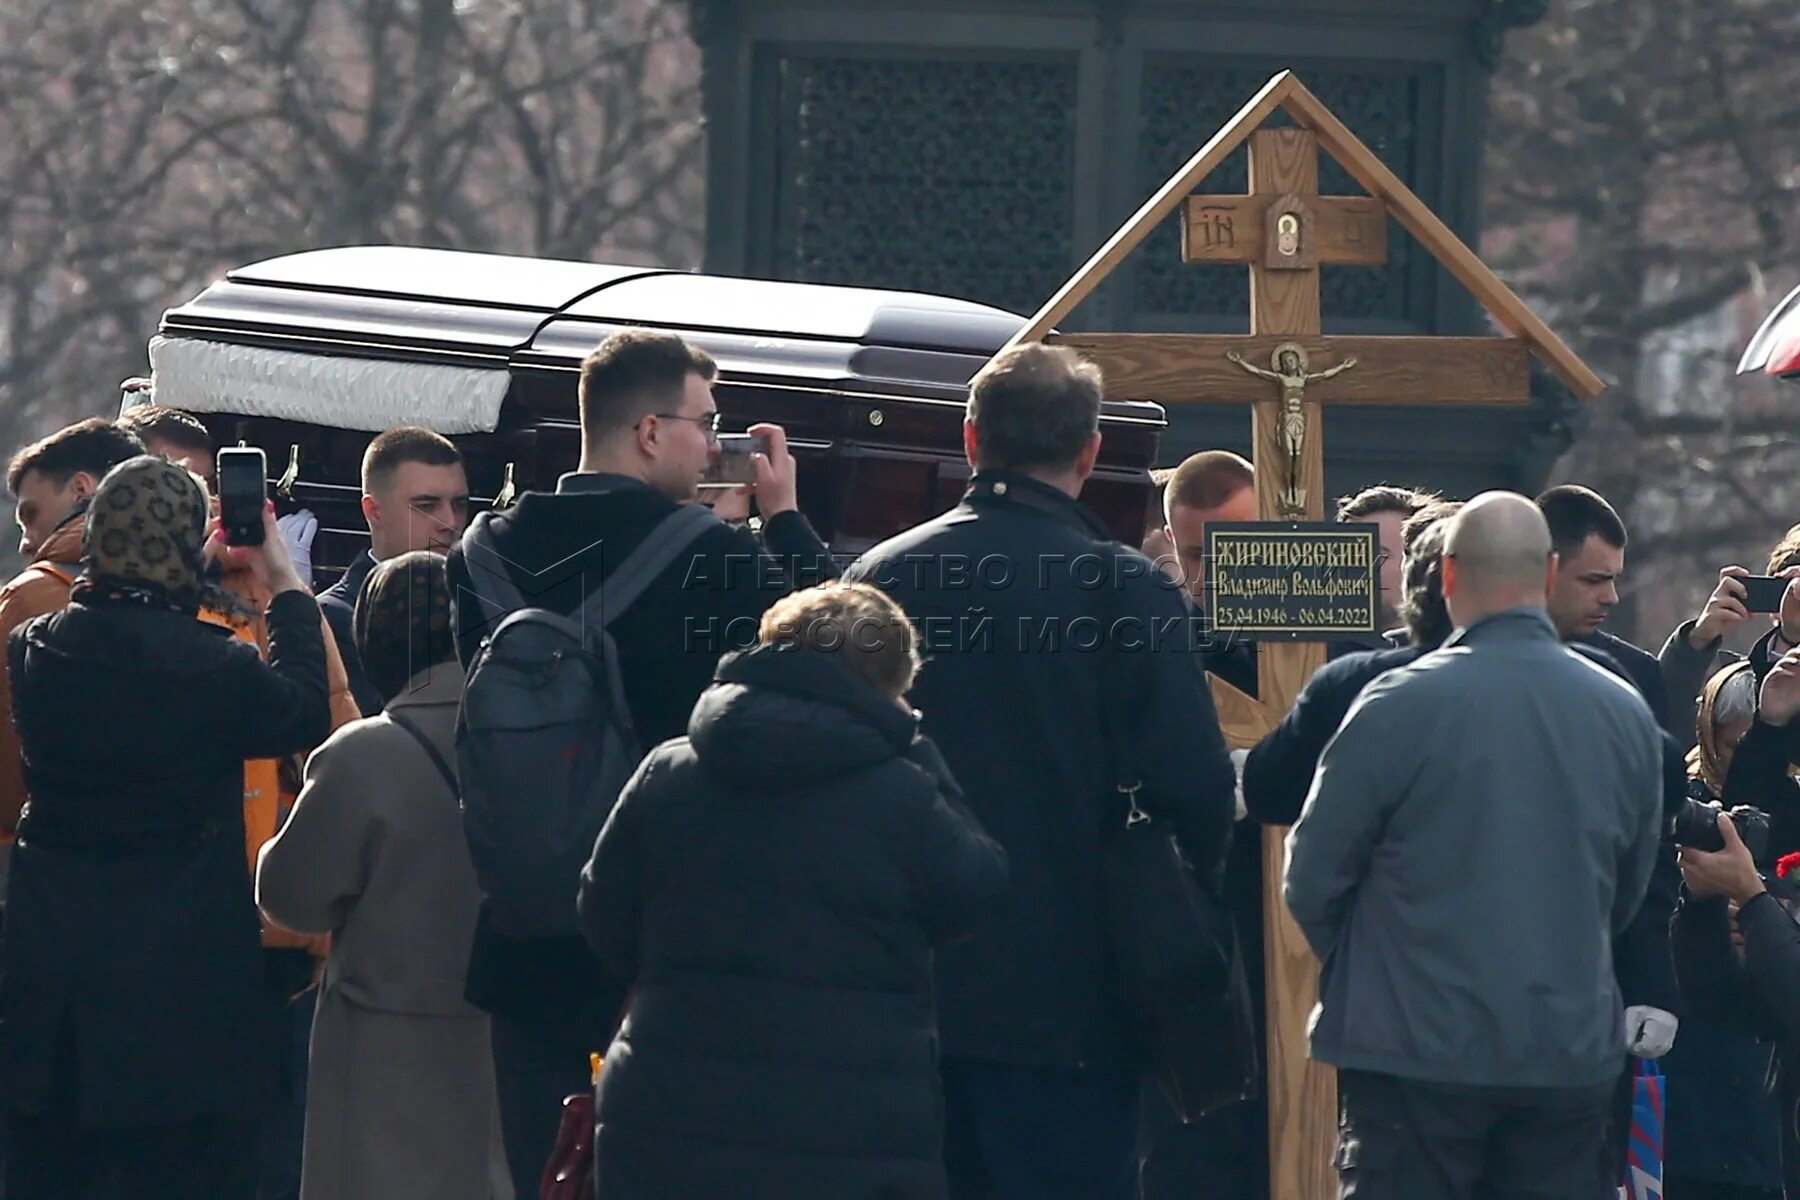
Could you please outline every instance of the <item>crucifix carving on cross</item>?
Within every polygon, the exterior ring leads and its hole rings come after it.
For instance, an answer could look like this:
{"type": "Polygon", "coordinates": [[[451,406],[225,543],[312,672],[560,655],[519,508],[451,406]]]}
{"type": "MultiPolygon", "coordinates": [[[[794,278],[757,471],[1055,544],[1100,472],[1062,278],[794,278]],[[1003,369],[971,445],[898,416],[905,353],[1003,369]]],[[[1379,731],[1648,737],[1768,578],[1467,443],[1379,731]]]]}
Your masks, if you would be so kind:
{"type": "MultiPolygon", "coordinates": [[[[1269,370],[1248,362],[1235,350],[1227,351],[1226,357],[1251,374],[1280,384],[1282,409],[1280,420],[1282,447],[1285,455],[1284,474],[1287,482],[1278,498],[1282,516],[1298,519],[1306,516],[1306,492],[1300,481],[1307,421],[1304,409],[1304,389],[1308,383],[1328,379],[1357,365],[1353,355],[1334,367],[1315,373],[1309,373],[1309,362],[1305,350],[1298,343],[1284,342],[1275,348],[1269,370]]],[[[1282,216],[1283,222],[1294,221],[1292,213],[1282,216]]]]}
{"type": "MultiPolygon", "coordinates": [[[[1529,400],[1529,355],[1538,354],[1578,396],[1591,400],[1606,386],[1289,71],[1276,76],[1073,275],[1008,344],[1046,339],[1075,348],[1102,366],[1108,398],[1178,403],[1225,402],[1250,405],[1257,505],[1263,520],[1317,520],[1323,515],[1323,407],[1341,404],[1419,405],[1522,404],[1529,400]],[[1246,266],[1251,274],[1249,336],[1115,333],[1059,334],[1052,330],[1160,223],[1185,204],[1181,226],[1185,262],[1246,266]],[[1322,337],[1320,266],[1384,266],[1391,217],[1479,299],[1510,337],[1322,337]],[[1250,190],[1244,195],[1193,195],[1194,189],[1248,140],[1250,190]],[[1328,151],[1370,195],[1324,197],[1318,193],[1318,153],[1328,151]],[[1260,128],[1278,109],[1287,112],[1297,128],[1260,128]]],[[[1263,845],[1271,1197],[1275,1200],[1322,1200],[1337,1193],[1331,1157],[1336,1138],[1335,1080],[1329,1070],[1307,1059],[1305,1029],[1316,995],[1316,963],[1281,899],[1285,831],[1268,830],[1263,845]]],[[[1220,721],[1232,746],[1252,746],[1279,721],[1326,654],[1322,642],[1281,642],[1259,646],[1256,697],[1213,680],[1220,721]]]]}

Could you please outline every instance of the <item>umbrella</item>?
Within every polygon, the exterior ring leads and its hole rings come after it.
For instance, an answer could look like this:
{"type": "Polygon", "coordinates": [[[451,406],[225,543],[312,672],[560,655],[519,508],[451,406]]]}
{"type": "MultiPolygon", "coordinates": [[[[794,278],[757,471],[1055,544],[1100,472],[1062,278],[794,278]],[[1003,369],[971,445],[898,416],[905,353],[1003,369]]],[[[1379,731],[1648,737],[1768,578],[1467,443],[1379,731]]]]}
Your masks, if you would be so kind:
{"type": "Polygon", "coordinates": [[[1795,288],[1765,319],[1750,341],[1737,367],[1737,374],[1743,374],[1761,369],[1768,374],[1786,378],[1800,379],[1800,288],[1795,288]]]}

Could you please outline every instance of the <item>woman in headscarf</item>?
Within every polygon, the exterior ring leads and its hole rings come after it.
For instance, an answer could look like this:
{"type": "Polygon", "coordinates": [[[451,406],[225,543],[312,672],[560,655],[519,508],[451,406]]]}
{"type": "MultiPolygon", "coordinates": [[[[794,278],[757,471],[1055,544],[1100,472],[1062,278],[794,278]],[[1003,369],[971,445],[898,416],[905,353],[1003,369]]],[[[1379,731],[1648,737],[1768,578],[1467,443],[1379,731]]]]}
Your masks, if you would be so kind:
{"type": "Polygon", "coordinates": [[[1696,744],[1687,754],[1690,795],[1708,801],[1723,801],[1727,777],[1735,750],[1744,737],[1756,715],[1756,684],[1752,663],[1748,659],[1735,662],[1716,672],[1705,684],[1700,693],[1696,719],[1696,744]]]}
{"type": "Polygon", "coordinates": [[[313,1029],[301,1200],[486,1200],[497,1193],[489,1172],[510,1195],[500,1140],[488,1018],[462,998],[481,895],[461,825],[454,734],[463,679],[450,632],[449,590],[442,556],[414,551],[375,566],[355,610],[354,627],[361,660],[387,705],[382,714],[343,727],[309,758],[303,790],[285,827],[262,852],[257,877],[259,903],[268,919],[297,932],[333,934],[313,1029]]]}
{"type": "Polygon", "coordinates": [[[8,662],[30,802],[18,828],[0,976],[0,1075],[6,1079],[8,1196],[15,1200],[82,1196],[247,1199],[255,1189],[254,1124],[267,1084],[259,927],[243,845],[243,761],[292,753],[323,738],[329,717],[320,625],[314,601],[294,573],[269,507],[262,547],[226,549],[216,530],[208,537],[208,497],[186,468],[143,455],[119,464],[101,481],[85,518],[83,564],[66,610],[29,621],[10,637],[8,662]],[[197,616],[201,606],[229,603],[201,582],[208,558],[223,554],[245,565],[271,591],[269,659],[197,616]]]}
{"type": "MultiPolygon", "coordinates": [[[[1779,1197],[1782,1193],[1780,1102],[1765,1090],[1772,1048],[1740,1028],[1731,1028],[1708,1018],[1709,1013],[1690,1011],[1682,1020],[1674,1045],[1661,1064],[1670,1082],[1666,1112],[1665,1187],[1671,1196],[1744,1200],[1779,1197]]],[[[1696,744],[1687,755],[1690,799],[1733,806],[1725,788],[1735,750],[1756,716],[1756,685],[1752,663],[1743,659],[1716,672],[1701,690],[1696,719],[1696,744]]],[[[1684,987],[1692,984],[1691,973],[1683,976],[1684,987]]]]}

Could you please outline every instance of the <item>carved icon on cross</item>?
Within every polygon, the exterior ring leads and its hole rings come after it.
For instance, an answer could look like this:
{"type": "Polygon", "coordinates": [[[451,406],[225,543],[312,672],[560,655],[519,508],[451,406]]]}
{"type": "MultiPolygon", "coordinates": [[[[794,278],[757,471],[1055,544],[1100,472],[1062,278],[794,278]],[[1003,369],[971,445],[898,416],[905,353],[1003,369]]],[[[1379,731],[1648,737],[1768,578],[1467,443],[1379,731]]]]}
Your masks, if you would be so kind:
{"type": "Polygon", "coordinates": [[[1357,359],[1352,355],[1336,366],[1320,372],[1309,373],[1309,358],[1305,349],[1297,342],[1284,342],[1275,347],[1271,357],[1271,370],[1250,364],[1235,350],[1226,351],[1226,357],[1248,373],[1281,384],[1282,411],[1280,425],[1282,446],[1286,460],[1286,482],[1279,498],[1283,517],[1301,519],[1306,515],[1306,492],[1301,482],[1302,456],[1307,426],[1303,395],[1307,384],[1330,378],[1356,365],[1357,359]]]}

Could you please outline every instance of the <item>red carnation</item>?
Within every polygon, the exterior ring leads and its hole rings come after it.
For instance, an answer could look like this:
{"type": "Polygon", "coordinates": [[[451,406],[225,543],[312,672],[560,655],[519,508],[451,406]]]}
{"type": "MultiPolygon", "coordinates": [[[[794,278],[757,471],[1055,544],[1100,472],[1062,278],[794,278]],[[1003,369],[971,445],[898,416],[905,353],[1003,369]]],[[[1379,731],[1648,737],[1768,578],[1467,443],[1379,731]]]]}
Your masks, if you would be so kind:
{"type": "Polygon", "coordinates": [[[1794,870],[1800,867],[1800,851],[1781,856],[1778,860],[1776,866],[1776,874],[1778,878],[1785,878],[1794,870]]]}

